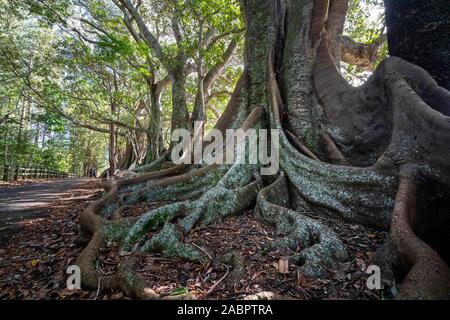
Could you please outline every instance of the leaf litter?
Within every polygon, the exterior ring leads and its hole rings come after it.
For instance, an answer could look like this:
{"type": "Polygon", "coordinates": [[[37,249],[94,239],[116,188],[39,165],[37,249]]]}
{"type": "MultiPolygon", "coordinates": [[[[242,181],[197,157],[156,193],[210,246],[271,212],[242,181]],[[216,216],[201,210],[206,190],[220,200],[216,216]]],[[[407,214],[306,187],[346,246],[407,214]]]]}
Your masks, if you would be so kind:
{"type": "MultiPolygon", "coordinates": [[[[305,300],[314,299],[384,299],[390,294],[385,291],[371,291],[366,287],[367,276],[365,270],[371,263],[370,258],[386,239],[386,233],[328,218],[321,218],[321,222],[329,226],[340,236],[350,253],[350,261],[333,266],[326,278],[315,279],[305,277],[298,266],[289,263],[287,257],[294,252],[274,250],[270,245],[275,237],[273,229],[257,220],[252,210],[248,210],[210,226],[200,226],[190,232],[184,240],[202,250],[210,259],[207,263],[191,262],[163,256],[157,253],[135,254],[138,262],[137,271],[143,275],[151,288],[161,295],[174,296],[190,293],[201,299],[240,299],[250,295],[266,292],[272,292],[284,298],[305,300]]],[[[74,263],[82,249],[74,244],[77,237],[79,215],[89,202],[101,197],[100,182],[93,181],[71,191],[72,200],[52,204],[48,218],[22,221],[23,230],[9,239],[6,243],[0,243],[0,299],[91,299],[106,300],[131,299],[122,292],[99,288],[90,291],[66,289],[66,269],[74,263]]],[[[106,275],[114,273],[121,260],[130,258],[119,254],[118,243],[110,243],[102,251],[96,263],[97,270],[106,275]]],[[[137,216],[164,203],[154,203],[143,206],[127,208],[123,214],[127,216],[137,216]]]]}

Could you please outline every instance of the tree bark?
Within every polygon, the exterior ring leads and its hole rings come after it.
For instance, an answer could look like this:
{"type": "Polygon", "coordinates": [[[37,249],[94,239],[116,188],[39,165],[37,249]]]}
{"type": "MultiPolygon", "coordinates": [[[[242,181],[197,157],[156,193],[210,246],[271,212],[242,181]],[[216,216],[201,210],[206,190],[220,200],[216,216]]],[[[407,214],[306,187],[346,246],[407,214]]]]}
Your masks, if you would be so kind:
{"type": "Polygon", "coordinates": [[[385,0],[387,30],[389,50],[390,55],[399,57],[419,66],[425,69],[438,83],[443,88],[450,90],[450,52],[449,48],[450,30],[450,1],[446,0],[411,0],[407,1],[389,0],[385,0]]]}
{"type": "Polygon", "coordinates": [[[167,77],[159,82],[155,82],[154,80],[148,81],[148,86],[150,90],[150,105],[147,134],[147,144],[146,165],[154,161],[159,158],[160,154],[160,141],[162,133],[162,123],[161,119],[162,107],[161,98],[163,89],[168,85],[170,79],[167,75],[167,77]]]}
{"type": "Polygon", "coordinates": [[[109,168],[110,176],[114,175],[116,171],[116,157],[115,159],[116,153],[115,155],[116,144],[115,125],[110,123],[109,128],[109,143],[108,150],[109,168]]]}
{"type": "Polygon", "coordinates": [[[171,131],[178,129],[187,129],[192,131],[189,114],[187,109],[186,90],[186,76],[184,68],[184,63],[182,66],[178,67],[171,72],[172,80],[172,112],[171,131]]]}
{"type": "Polygon", "coordinates": [[[342,36],[341,47],[341,60],[346,63],[358,66],[359,67],[365,69],[373,70],[373,66],[378,54],[378,51],[381,45],[386,42],[386,35],[383,34],[373,42],[368,44],[359,43],[347,36],[342,36]]]}

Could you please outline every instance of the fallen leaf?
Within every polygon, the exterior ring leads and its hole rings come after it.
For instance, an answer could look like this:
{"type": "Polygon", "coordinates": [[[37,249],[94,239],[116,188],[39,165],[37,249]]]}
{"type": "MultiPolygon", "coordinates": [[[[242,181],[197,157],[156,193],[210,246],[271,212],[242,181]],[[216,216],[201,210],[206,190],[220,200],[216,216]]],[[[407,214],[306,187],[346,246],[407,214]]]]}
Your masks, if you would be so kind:
{"type": "Polygon", "coordinates": [[[289,263],[288,259],[285,258],[281,258],[278,262],[274,262],[273,265],[277,270],[279,273],[284,274],[285,274],[289,273],[289,263]]]}
{"type": "Polygon", "coordinates": [[[37,259],[33,259],[31,262],[31,266],[34,268],[35,267],[39,264],[39,260],[37,259]]]}
{"type": "Polygon", "coordinates": [[[186,288],[182,287],[179,287],[172,291],[173,292],[169,295],[172,296],[176,296],[183,295],[188,293],[188,290],[186,288]]]}

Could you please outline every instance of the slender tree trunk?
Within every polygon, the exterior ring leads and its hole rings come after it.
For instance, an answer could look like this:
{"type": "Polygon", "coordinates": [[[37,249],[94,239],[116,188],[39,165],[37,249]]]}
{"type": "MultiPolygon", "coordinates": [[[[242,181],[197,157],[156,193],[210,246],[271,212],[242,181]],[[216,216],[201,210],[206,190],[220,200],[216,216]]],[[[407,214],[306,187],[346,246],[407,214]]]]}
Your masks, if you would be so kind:
{"type": "Polygon", "coordinates": [[[191,119],[191,125],[193,128],[195,120],[196,121],[201,121],[206,122],[205,104],[204,81],[203,68],[199,68],[197,82],[197,91],[194,103],[194,107],[191,119]]]}
{"type": "Polygon", "coordinates": [[[9,164],[8,157],[8,140],[9,132],[7,131],[5,131],[5,138],[4,142],[5,140],[4,149],[5,147],[4,152],[4,165],[9,164]]]}
{"type": "Polygon", "coordinates": [[[189,115],[187,108],[186,93],[186,77],[183,63],[183,66],[175,69],[171,72],[172,80],[172,115],[171,130],[181,129],[187,129],[192,131],[189,115]]]}
{"type": "Polygon", "coordinates": [[[115,132],[115,125],[110,123],[109,128],[109,163],[110,169],[109,167],[110,174],[111,176],[115,174],[116,168],[115,149],[116,149],[115,132]]]}
{"type": "Polygon", "coordinates": [[[162,131],[162,124],[161,117],[162,109],[161,98],[162,92],[158,88],[157,84],[153,84],[150,86],[151,90],[150,113],[150,117],[148,125],[147,136],[148,145],[147,149],[146,164],[150,163],[159,158],[160,154],[160,147],[159,142],[162,131]]]}
{"type": "Polygon", "coordinates": [[[36,120],[35,126],[34,143],[34,144],[37,148],[39,144],[40,126],[40,123],[37,121],[36,120]]]}
{"type": "Polygon", "coordinates": [[[197,51],[198,49],[197,66],[197,91],[194,103],[194,108],[192,113],[191,122],[191,127],[194,127],[194,123],[197,121],[201,121],[204,123],[206,120],[205,103],[204,82],[205,78],[203,62],[203,21],[199,25],[198,40],[198,46],[197,51]]]}
{"type": "MultiPolygon", "coordinates": [[[[110,176],[114,175],[116,171],[116,149],[117,145],[116,126],[112,123],[110,123],[109,126],[109,157],[108,155],[109,161],[109,168],[110,176]]],[[[114,101],[111,101],[111,114],[114,118],[114,116],[116,112],[116,106],[114,101]]]]}
{"type": "Polygon", "coordinates": [[[19,124],[18,134],[17,135],[17,140],[18,146],[19,148],[22,143],[23,137],[24,124],[26,109],[27,101],[26,97],[23,101],[21,109],[19,124]]]}
{"type": "Polygon", "coordinates": [[[170,84],[170,79],[169,75],[159,81],[156,80],[156,72],[153,70],[153,76],[146,79],[150,94],[149,120],[146,134],[147,136],[147,147],[145,164],[148,164],[158,159],[161,155],[165,145],[161,142],[163,138],[163,125],[161,117],[162,117],[162,104],[161,100],[162,94],[166,86],[170,84]]]}

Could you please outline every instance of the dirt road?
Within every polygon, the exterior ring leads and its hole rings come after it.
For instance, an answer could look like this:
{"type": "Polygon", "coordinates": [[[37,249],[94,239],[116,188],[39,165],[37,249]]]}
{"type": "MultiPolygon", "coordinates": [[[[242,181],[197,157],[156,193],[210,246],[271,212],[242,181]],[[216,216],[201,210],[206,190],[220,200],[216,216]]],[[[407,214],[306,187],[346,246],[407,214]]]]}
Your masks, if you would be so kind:
{"type": "Polygon", "coordinates": [[[4,242],[5,238],[17,233],[20,229],[20,223],[25,220],[41,219],[45,217],[53,206],[57,201],[60,206],[67,202],[79,199],[81,200],[85,197],[76,198],[81,193],[83,185],[92,180],[86,179],[77,179],[71,180],[52,181],[36,184],[28,184],[20,186],[4,187],[0,187],[0,243],[4,242]]]}

